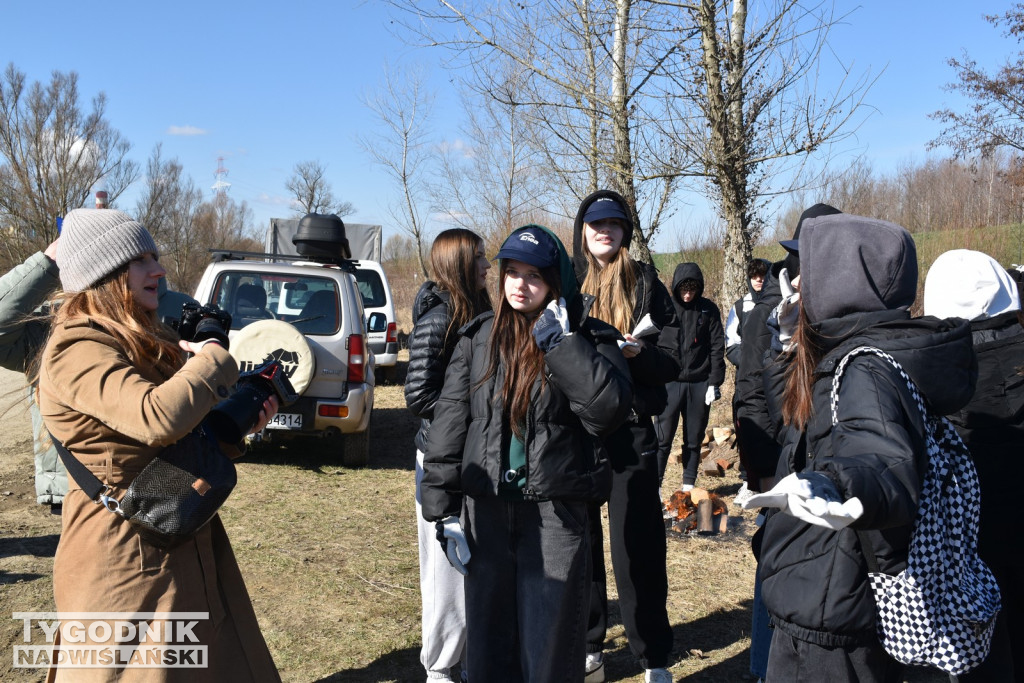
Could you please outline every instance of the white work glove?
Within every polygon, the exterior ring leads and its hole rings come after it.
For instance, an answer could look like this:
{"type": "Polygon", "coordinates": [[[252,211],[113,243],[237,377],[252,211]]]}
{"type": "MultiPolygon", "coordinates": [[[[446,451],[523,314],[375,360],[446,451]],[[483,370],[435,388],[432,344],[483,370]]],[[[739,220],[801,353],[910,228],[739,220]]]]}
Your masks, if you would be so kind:
{"type": "Polygon", "coordinates": [[[468,574],[467,565],[471,558],[471,554],[469,550],[467,541],[458,516],[452,515],[436,522],[436,536],[450,563],[458,572],[464,575],[468,574]]]}
{"type": "Polygon", "coordinates": [[[783,298],[777,306],[775,312],[778,323],[779,339],[782,350],[789,352],[792,348],[792,337],[799,319],[800,299],[800,293],[792,285],[787,269],[783,268],[779,274],[780,287],[783,298]]]}
{"type": "Polygon", "coordinates": [[[718,386],[709,385],[706,393],[705,400],[705,404],[710,406],[713,402],[721,398],[720,390],[718,386]]]}
{"type": "Polygon", "coordinates": [[[569,317],[564,298],[560,297],[557,302],[553,300],[548,304],[534,325],[532,333],[539,348],[546,353],[553,348],[566,336],[570,333],[569,317]]]}
{"type": "Polygon", "coordinates": [[[836,530],[844,528],[863,515],[863,505],[856,496],[843,502],[835,484],[824,475],[816,472],[807,473],[793,473],[780,480],[770,491],[754,495],[741,505],[745,509],[768,507],[777,508],[808,523],[836,530]]]}

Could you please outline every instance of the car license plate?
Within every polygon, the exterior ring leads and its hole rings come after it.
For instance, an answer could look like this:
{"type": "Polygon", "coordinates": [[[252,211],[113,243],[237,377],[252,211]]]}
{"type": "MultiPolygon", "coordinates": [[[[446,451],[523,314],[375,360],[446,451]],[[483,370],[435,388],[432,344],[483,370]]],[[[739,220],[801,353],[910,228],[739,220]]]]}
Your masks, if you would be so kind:
{"type": "Polygon", "coordinates": [[[286,414],[278,413],[272,417],[266,426],[269,429],[290,429],[297,430],[302,428],[302,414],[286,414]]]}

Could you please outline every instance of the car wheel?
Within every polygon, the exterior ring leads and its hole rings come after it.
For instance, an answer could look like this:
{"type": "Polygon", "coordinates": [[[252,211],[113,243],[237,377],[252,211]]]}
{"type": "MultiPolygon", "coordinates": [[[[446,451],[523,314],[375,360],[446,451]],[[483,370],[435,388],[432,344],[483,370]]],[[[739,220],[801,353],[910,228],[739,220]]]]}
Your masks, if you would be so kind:
{"type": "Polygon", "coordinates": [[[347,467],[361,467],[367,465],[369,457],[369,429],[362,432],[346,434],[344,437],[342,456],[342,464],[347,467]]]}

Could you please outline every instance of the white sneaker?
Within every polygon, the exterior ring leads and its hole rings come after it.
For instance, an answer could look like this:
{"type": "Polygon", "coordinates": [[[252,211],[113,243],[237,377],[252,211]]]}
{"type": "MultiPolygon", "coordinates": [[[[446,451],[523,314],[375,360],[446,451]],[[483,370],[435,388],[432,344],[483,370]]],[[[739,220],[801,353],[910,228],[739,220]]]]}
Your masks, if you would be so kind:
{"type": "Polygon", "coordinates": [[[585,674],[584,683],[604,683],[605,679],[605,673],[603,659],[603,653],[587,653],[586,657],[585,674]]]}
{"type": "Polygon", "coordinates": [[[675,683],[672,675],[666,668],[656,668],[654,669],[647,669],[645,675],[645,683],[675,683]]]}
{"type": "Polygon", "coordinates": [[[455,683],[455,680],[451,676],[450,671],[427,670],[427,683],[455,683]]]}
{"type": "Polygon", "coordinates": [[[754,492],[749,489],[746,482],[743,483],[732,501],[734,505],[741,506],[754,495],[754,492]]]}

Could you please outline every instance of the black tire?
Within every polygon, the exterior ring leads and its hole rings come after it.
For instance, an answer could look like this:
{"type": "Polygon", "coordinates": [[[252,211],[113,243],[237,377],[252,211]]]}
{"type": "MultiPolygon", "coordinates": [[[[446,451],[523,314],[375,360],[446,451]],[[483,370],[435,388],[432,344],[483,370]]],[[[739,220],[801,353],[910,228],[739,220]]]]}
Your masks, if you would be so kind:
{"type": "Polygon", "coordinates": [[[359,433],[352,433],[344,435],[344,439],[342,455],[342,465],[346,467],[362,467],[368,465],[369,453],[369,429],[359,433]]]}

